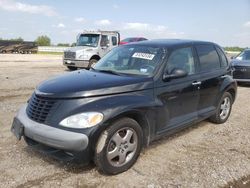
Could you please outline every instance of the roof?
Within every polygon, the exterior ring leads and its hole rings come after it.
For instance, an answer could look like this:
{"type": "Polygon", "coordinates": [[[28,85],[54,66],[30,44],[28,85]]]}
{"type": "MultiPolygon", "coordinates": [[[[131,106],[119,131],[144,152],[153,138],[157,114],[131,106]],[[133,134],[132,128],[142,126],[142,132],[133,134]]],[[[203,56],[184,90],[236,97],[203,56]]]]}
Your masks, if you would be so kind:
{"type": "Polygon", "coordinates": [[[125,44],[128,45],[134,45],[132,44],[141,45],[146,45],[157,47],[167,47],[165,48],[180,46],[194,44],[213,44],[215,43],[204,41],[189,40],[185,39],[153,39],[155,40],[150,40],[142,41],[133,43],[125,44]]]}
{"type": "Polygon", "coordinates": [[[108,31],[100,30],[92,31],[85,30],[79,34],[116,34],[120,32],[117,31],[108,31]]]}

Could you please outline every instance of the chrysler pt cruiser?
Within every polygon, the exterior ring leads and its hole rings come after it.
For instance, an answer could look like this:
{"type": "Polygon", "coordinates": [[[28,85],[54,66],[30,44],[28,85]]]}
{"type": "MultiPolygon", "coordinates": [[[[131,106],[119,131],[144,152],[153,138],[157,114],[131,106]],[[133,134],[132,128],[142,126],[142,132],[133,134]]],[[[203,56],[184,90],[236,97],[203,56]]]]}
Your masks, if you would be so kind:
{"type": "Polygon", "coordinates": [[[107,174],[116,174],[127,170],[133,165],[139,156],[141,149],[146,146],[152,141],[175,132],[207,118],[214,123],[224,123],[229,117],[237,90],[236,82],[232,78],[232,71],[227,59],[221,47],[216,44],[208,42],[185,40],[152,40],[120,46],[114,49],[105,56],[90,70],[81,70],[63,74],[41,83],[36,89],[28,101],[18,112],[13,121],[11,130],[19,140],[23,137],[27,144],[39,150],[64,160],[74,160],[86,163],[94,161],[99,170],[107,174]]]}

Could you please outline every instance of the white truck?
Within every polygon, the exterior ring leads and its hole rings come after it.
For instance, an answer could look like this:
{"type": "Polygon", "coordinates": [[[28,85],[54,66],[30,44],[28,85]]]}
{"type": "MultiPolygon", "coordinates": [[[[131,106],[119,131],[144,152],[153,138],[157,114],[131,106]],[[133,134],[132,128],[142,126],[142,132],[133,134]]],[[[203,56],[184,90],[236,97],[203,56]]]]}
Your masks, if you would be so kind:
{"type": "Polygon", "coordinates": [[[76,45],[75,47],[68,48],[68,49],[64,51],[63,62],[64,65],[68,67],[68,69],[72,70],[76,70],[78,68],[84,68],[88,69],[113,48],[119,45],[120,40],[120,36],[119,32],[115,31],[85,31],[79,34],[78,33],[76,45]]]}

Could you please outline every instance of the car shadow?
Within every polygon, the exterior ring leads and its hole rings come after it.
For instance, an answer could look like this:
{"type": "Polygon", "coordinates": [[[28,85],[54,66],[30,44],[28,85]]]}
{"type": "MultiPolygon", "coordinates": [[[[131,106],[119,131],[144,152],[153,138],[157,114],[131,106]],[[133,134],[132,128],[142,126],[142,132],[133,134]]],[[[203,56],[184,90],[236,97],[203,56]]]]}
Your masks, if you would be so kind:
{"type": "Polygon", "coordinates": [[[76,173],[74,174],[83,173],[89,171],[95,168],[95,166],[93,162],[91,162],[88,164],[86,164],[78,163],[74,161],[65,161],[53,158],[52,156],[44,153],[33,148],[29,146],[26,146],[25,148],[25,152],[35,158],[37,158],[47,163],[57,167],[71,173],[76,173]]]}

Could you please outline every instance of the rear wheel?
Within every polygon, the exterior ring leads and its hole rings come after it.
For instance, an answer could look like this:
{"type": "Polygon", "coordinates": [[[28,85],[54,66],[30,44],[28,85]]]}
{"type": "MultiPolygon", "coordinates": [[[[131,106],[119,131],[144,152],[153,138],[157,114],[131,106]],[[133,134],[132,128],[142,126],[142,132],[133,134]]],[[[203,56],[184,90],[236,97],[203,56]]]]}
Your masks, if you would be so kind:
{"type": "Polygon", "coordinates": [[[218,124],[226,122],[228,118],[229,117],[231,112],[232,106],[233,101],[232,96],[229,92],[225,92],[222,97],[217,108],[216,113],[212,116],[210,117],[210,121],[214,123],[216,123],[218,124]]]}
{"type": "Polygon", "coordinates": [[[142,130],[138,123],[134,120],[129,118],[124,118],[117,121],[110,127],[103,132],[98,141],[95,152],[95,162],[98,168],[103,172],[107,174],[117,174],[125,171],[129,169],[136,161],[140,153],[142,146],[142,139],[143,135],[142,130]]]}
{"type": "Polygon", "coordinates": [[[68,69],[72,71],[75,70],[77,70],[77,67],[69,66],[67,66],[68,69]]]}

